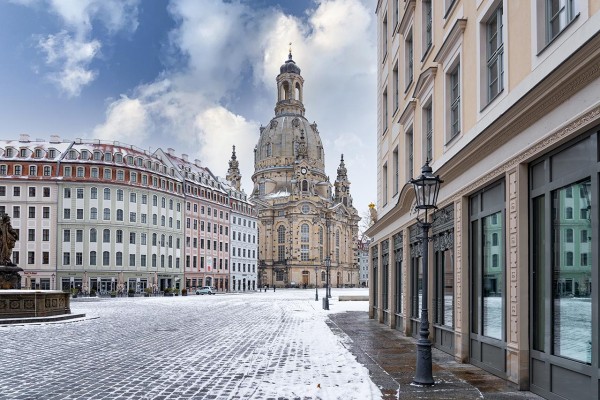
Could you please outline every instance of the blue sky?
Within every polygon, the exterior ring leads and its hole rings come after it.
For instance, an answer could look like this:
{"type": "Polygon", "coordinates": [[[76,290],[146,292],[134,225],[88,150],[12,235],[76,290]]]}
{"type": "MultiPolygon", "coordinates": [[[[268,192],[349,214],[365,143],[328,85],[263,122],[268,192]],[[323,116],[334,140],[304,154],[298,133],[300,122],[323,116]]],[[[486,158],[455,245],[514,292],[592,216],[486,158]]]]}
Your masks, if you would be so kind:
{"type": "Polygon", "coordinates": [[[245,190],[250,192],[253,167],[253,149],[258,139],[260,125],[266,125],[273,116],[276,97],[275,76],[287,57],[288,43],[293,42],[293,54],[305,80],[305,103],[307,119],[317,122],[326,151],[326,171],[334,181],[341,152],[346,162],[356,207],[362,215],[370,201],[376,201],[376,42],[374,0],[6,0],[0,3],[0,138],[15,139],[25,132],[33,138],[48,139],[53,133],[65,139],[90,138],[119,141],[152,150],[158,147],[172,147],[177,154],[185,153],[200,160],[218,175],[224,176],[232,144],[236,144],[245,190]]]}

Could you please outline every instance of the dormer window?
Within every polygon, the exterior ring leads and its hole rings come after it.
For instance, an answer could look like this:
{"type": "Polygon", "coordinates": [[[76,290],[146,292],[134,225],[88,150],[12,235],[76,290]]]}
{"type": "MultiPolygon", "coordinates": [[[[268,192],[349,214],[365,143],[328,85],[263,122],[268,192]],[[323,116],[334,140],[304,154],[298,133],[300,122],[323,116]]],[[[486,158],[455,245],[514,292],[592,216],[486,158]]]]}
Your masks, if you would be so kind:
{"type": "Polygon", "coordinates": [[[102,152],[96,151],[92,154],[94,154],[94,160],[98,161],[102,159],[102,157],[101,153],[102,152]]]}
{"type": "Polygon", "coordinates": [[[73,160],[77,158],[77,152],[74,150],[70,150],[69,153],[69,159],[72,159],[73,160]]]}
{"type": "Polygon", "coordinates": [[[52,159],[56,157],[56,150],[54,149],[50,149],[48,155],[48,157],[52,159]]]}
{"type": "Polygon", "coordinates": [[[13,157],[13,149],[11,148],[6,148],[5,152],[5,156],[8,157],[6,158],[13,157]]]}
{"type": "Polygon", "coordinates": [[[81,159],[84,160],[88,160],[89,158],[89,152],[86,150],[82,150],[81,153],[81,159]]]}
{"type": "Polygon", "coordinates": [[[20,157],[27,157],[27,150],[26,148],[22,148],[21,150],[20,148],[20,157]]]}
{"type": "Polygon", "coordinates": [[[121,163],[123,162],[123,158],[122,154],[118,153],[115,156],[115,160],[117,163],[121,163]]]}
{"type": "Polygon", "coordinates": [[[108,162],[112,161],[112,153],[108,152],[106,152],[104,158],[104,160],[108,162]]]}
{"type": "Polygon", "coordinates": [[[35,158],[42,158],[43,154],[42,156],[42,150],[40,149],[35,149],[35,158]]]}

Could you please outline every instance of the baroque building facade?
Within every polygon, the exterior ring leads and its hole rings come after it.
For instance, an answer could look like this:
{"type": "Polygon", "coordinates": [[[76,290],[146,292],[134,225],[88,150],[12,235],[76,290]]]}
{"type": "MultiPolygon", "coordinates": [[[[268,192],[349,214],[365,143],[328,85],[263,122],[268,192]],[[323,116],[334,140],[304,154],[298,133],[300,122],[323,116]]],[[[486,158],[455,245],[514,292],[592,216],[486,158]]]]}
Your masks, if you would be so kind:
{"type": "Polygon", "coordinates": [[[600,76],[600,3],[596,0],[517,1],[501,0],[378,0],[376,10],[378,25],[378,167],[376,223],[365,232],[373,239],[370,249],[370,317],[413,337],[418,337],[423,284],[430,288],[426,306],[430,311],[432,345],[453,355],[458,361],[472,363],[523,388],[551,399],[596,399],[600,397],[600,296],[591,288],[599,286],[599,194],[600,76]],[[439,192],[438,211],[432,221],[428,282],[423,282],[422,248],[413,188],[407,181],[417,176],[426,160],[444,181],[439,192]]]}
{"type": "MultiPolygon", "coordinates": [[[[219,292],[231,290],[230,250],[231,220],[243,218],[256,229],[256,209],[239,188],[239,181],[229,182],[217,177],[197,160],[190,162],[187,155],[176,156],[173,149],[150,152],[123,143],[86,140],[65,141],[54,135],[49,141],[30,139],[28,135],[21,135],[20,140],[0,140],[0,213],[7,213],[19,235],[13,251],[13,262],[23,269],[22,287],[34,289],[60,289],[103,294],[132,291],[142,293],[146,290],[161,292],[169,288],[179,290],[185,288],[192,291],[201,286],[214,286],[219,292]]],[[[256,269],[256,233],[252,245],[245,241],[244,263],[256,269]]],[[[246,281],[246,290],[254,290],[256,283],[255,273],[242,276],[246,281]]]]}
{"type": "Polygon", "coordinates": [[[261,286],[281,287],[300,286],[323,286],[327,283],[327,270],[333,286],[357,286],[359,281],[358,265],[355,254],[359,219],[350,194],[350,184],[342,155],[335,183],[331,184],[325,172],[325,153],[316,123],[311,123],[305,118],[304,97],[304,79],[290,52],[277,77],[277,102],[275,108],[275,116],[268,125],[260,128],[260,137],[255,150],[255,169],[252,178],[254,187],[251,199],[257,206],[259,226],[258,277],[261,286]]]}

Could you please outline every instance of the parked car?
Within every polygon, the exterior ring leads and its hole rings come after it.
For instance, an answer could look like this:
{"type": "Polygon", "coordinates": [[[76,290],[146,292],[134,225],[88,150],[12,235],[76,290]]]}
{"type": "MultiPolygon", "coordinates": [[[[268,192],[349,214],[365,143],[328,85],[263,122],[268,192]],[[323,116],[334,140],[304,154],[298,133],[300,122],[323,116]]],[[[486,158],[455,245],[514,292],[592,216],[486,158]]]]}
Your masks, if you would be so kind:
{"type": "Polygon", "coordinates": [[[205,286],[197,289],[195,293],[197,294],[195,295],[202,295],[206,294],[213,295],[216,293],[216,289],[213,287],[209,286],[205,286]]]}

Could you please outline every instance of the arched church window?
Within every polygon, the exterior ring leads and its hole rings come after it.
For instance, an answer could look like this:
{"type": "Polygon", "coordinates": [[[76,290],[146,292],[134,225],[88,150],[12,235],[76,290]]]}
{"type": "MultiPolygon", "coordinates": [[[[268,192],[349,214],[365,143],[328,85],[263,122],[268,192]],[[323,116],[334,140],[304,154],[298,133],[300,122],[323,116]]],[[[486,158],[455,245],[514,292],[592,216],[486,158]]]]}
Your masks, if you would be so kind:
{"type": "Polygon", "coordinates": [[[295,85],[294,95],[294,99],[301,101],[302,101],[302,97],[300,83],[297,82],[295,85]]]}
{"type": "Polygon", "coordinates": [[[278,234],[278,261],[284,261],[285,259],[285,227],[282,225],[280,225],[277,230],[278,234]]]}
{"type": "Polygon", "coordinates": [[[308,224],[302,224],[301,227],[301,242],[304,243],[308,243],[309,241],[309,228],[308,224]]]}
{"type": "Polygon", "coordinates": [[[272,155],[272,145],[271,143],[267,143],[266,146],[266,155],[267,157],[271,157],[272,155]]]}
{"type": "Polygon", "coordinates": [[[260,183],[259,184],[259,195],[264,195],[265,193],[265,184],[266,183],[262,182],[260,183]]]}
{"type": "Polygon", "coordinates": [[[308,190],[308,182],[307,180],[303,180],[302,183],[301,190],[305,192],[309,191],[308,190]]]}
{"type": "Polygon", "coordinates": [[[283,99],[286,100],[290,99],[291,94],[290,91],[290,87],[288,82],[283,82],[282,86],[283,94],[283,99]]]}

